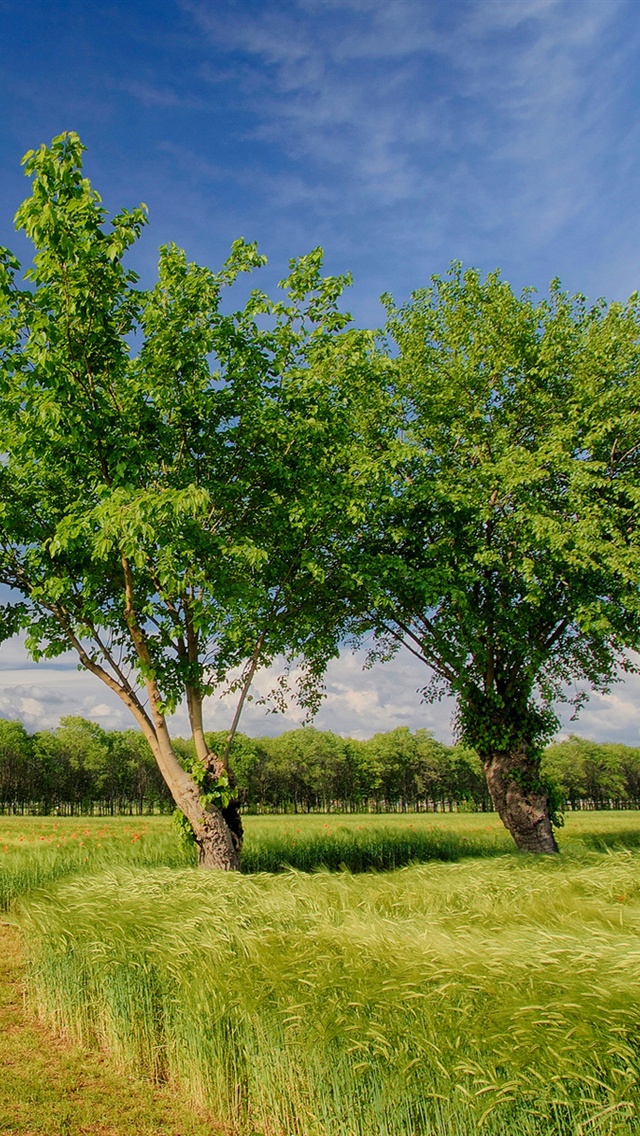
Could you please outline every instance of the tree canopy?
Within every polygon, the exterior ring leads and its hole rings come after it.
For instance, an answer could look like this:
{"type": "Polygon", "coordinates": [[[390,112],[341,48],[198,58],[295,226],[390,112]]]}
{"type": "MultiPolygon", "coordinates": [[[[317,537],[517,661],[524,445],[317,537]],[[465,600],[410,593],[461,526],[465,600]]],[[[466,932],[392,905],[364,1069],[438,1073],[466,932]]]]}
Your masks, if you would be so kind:
{"type": "MultiPolygon", "coordinates": [[[[399,307],[387,296],[388,321],[381,335],[354,329],[338,305],[348,276],[323,276],[321,249],[293,261],[276,301],[256,289],[237,311],[226,297],[239,275],[264,263],[255,245],[238,239],[218,273],[191,263],[174,244],[161,248],[156,286],[144,291],[124,262],[147,219],[144,206],[108,218],[99,196],[83,175],[81,140],[71,132],[25,156],[32,189],[15,220],[35,245],[34,265],[20,282],[18,263],[7,249],[0,253],[0,580],[11,592],[0,606],[0,638],[25,630],[27,647],[36,660],[75,649],[80,663],[119,696],[136,718],[178,807],[187,817],[204,865],[238,867],[242,832],[225,763],[256,669],[284,656],[296,675],[299,700],[314,710],[327,661],[346,641],[374,639],[371,660],[386,659],[403,644],[431,669],[424,697],[456,696],[460,740],[480,755],[494,804],[521,849],[554,852],[553,801],[541,767],[542,748],[557,723],[553,704],[565,698],[577,702],[635,667],[630,651],[640,648],[640,550],[638,538],[640,415],[640,302],[592,305],[552,284],[548,300],[515,293],[502,278],[456,267],[399,307]],[[224,688],[237,692],[237,706],[224,740],[213,753],[204,734],[203,700],[224,688]],[[188,707],[194,756],[189,770],[178,761],[166,719],[181,700],[188,707]]],[[[390,758],[380,742],[380,780],[391,777],[390,758]]],[[[286,668],[273,694],[281,706],[289,683],[286,668]]]]}
{"type": "Polygon", "coordinates": [[[348,523],[354,500],[353,440],[372,337],[344,329],[350,320],[336,306],[347,277],[322,277],[320,249],[292,263],[279,300],[254,290],[242,309],[228,311],[221,299],[239,275],[264,263],[255,246],[239,239],[219,273],[190,263],[175,245],[161,248],[157,286],[144,292],[122,261],[147,220],[144,207],[118,213],[109,225],[99,196],[82,173],[82,143],[70,132],[25,157],[33,191],[15,218],[35,246],[34,266],[19,285],[17,262],[6,249],[0,255],[0,515],[0,581],[14,590],[15,601],[3,604],[1,631],[4,638],[25,627],[27,647],[36,660],[75,649],[81,665],[107,684],[132,711],[182,812],[188,817],[205,860],[236,866],[242,830],[223,814],[230,806],[224,754],[210,755],[203,737],[202,698],[228,683],[238,692],[238,712],[230,726],[230,738],[256,669],[282,653],[303,659],[299,697],[313,703],[320,673],[336,643],[320,633],[315,585],[324,582],[324,605],[339,601],[328,585],[336,536],[348,523]],[[199,766],[188,776],[172,750],[166,715],[185,699],[199,766]]]}
{"type": "Polygon", "coordinates": [[[607,690],[619,672],[636,668],[628,650],[640,646],[640,564],[638,534],[640,415],[640,305],[636,294],[625,304],[587,306],[583,296],[568,297],[554,281],[548,299],[539,300],[529,291],[518,297],[497,272],[483,279],[478,272],[455,266],[447,278],[436,278],[401,307],[387,297],[388,320],[385,331],[389,381],[396,412],[396,434],[358,548],[353,627],[376,633],[376,657],[390,657],[402,643],[432,670],[423,694],[430,699],[449,692],[457,698],[459,735],[481,755],[495,805],[521,848],[555,851],[549,816],[549,794],[540,773],[541,747],[558,725],[553,703],[571,698],[579,704],[591,688],[607,690]]]}

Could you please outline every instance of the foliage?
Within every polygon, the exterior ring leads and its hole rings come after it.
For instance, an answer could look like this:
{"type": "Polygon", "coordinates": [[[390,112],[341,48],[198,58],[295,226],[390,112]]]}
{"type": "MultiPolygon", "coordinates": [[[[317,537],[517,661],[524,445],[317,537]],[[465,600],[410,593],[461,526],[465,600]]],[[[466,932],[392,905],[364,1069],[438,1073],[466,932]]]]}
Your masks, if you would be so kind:
{"type": "MultiPolygon", "coordinates": [[[[219,274],[187,263],[183,253],[171,245],[160,250],[159,284],[149,293],[134,289],[135,277],[120,260],[146,221],[143,208],[113,218],[111,234],[103,230],[105,212],[81,170],[81,146],[75,135],[65,135],[26,158],[27,172],[34,177],[33,195],[18,211],[17,222],[36,243],[35,268],[27,274],[34,287],[20,292],[7,253],[3,278],[5,305],[3,468],[4,579],[26,595],[15,616],[29,629],[29,646],[36,658],[68,649],[70,633],[89,637],[94,657],[112,658],[117,646],[140,677],[152,673],[160,688],[164,707],[173,708],[188,684],[207,692],[226,679],[232,666],[252,658],[261,631],[268,625],[266,658],[292,644],[303,646],[309,633],[300,596],[324,570],[319,562],[328,512],[334,522],[349,462],[344,453],[331,465],[347,435],[349,393],[346,382],[338,391],[339,352],[331,353],[334,334],[349,320],[335,306],[347,278],[321,278],[318,251],[293,263],[282,303],[254,291],[244,310],[228,315],[220,311],[221,293],[242,273],[264,263],[254,247],[237,241],[219,274]],[[134,605],[150,657],[142,660],[135,643],[123,583],[123,559],[131,566],[134,605]],[[144,336],[137,356],[129,359],[129,339],[144,336]],[[98,644],[101,632],[111,637],[112,648],[98,644]],[[288,599],[296,606],[295,628],[289,616],[288,599]]],[[[348,351],[357,356],[360,341],[351,337],[348,351]]]]}
{"type": "Polygon", "coordinates": [[[579,802],[585,800],[591,801],[597,807],[607,807],[609,801],[622,799],[637,800],[640,795],[640,749],[616,743],[597,743],[572,734],[567,740],[547,747],[543,761],[543,767],[559,786],[566,801],[573,807],[579,802]]]}
{"type": "MultiPolygon", "coordinates": [[[[294,673],[298,699],[312,711],[318,706],[324,669],[348,630],[356,639],[376,635],[372,659],[387,658],[404,642],[433,672],[423,696],[456,695],[467,799],[477,799],[475,751],[482,760],[496,806],[516,836],[505,802],[516,791],[545,817],[551,785],[540,770],[542,747],[558,725],[553,706],[574,683],[576,707],[591,688],[606,690],[621,672],[635,667],[630,649],[640,646],[640,548],[638,544],[639,303],[588,306],[553,282],[548,300],[517,294],[495,273],[482,277],[457,265],[398,308],[388,296],[384,340],[351,328],[338,303],[349,277],[322,275],[321,249],[295,260],[276,301],[256,289],[236,312],[224,299],[225,290],[264,261],[254,245],[238,240],[218,273],[194,265],[172,244],[160,249],[157,286],[142,291],[124,260],[146,221],[145,207],[119,213],[111,221],[83,171],[81,141],[68,132],[24,159],[33,190],[15,218],[37,250],[24,286],[18,282],[19,265],[6,249],[0,258],[0,580],[13,591],[0,610],[0,640],[24,628],[33,658],[55,657],[73,646],[82,665],[106,683],[134,713],[178,805],[196,830],[201,851],[215,828],[228,786],[200,783],[177,762],[166,714],[185,700],[198,762],[206,760],[202,715],[204,696],[227,689],[238,693],[237,711],[221,745],[223,765],[256,669],[286,655],[288,662],[271,696],[282,708],[294,673]]],[[[279,799],[303,783],[306,798],[363,795],[364,783],[383,799],[401,800],[432,784],[441,760],[430,741],[417,761],[415,739],[372,742],[366,758],[359,744],[324,741],[327,768],[318,776],[317,737],[307,733],[287,759],[287,743],[261,761],[275,773],[281,756],[279,799]]],[[[65,759],[81,790],[104,739],[94,735],[82,765],[69,736],[65,759]]]]}
{"type": "Polygon", "coordinates": [[[518,297],[497,272],[486,277],[455,264],[447,278],[438,277],[400,308],[387,296],[389,379],[395,400],[398,441],[389,453],[386,474],[362,538],[353,603],[361,593],[360,627],[374,629],[378,637],[377,657],[390,657],[402,642],[432,669],[433,681],[423,692],[427,699],[451,692],[457,697],[459,734],[485,758],[529,748],[533,763],[557,725],[552,703],[566,697],[567,684],[578,684],[577,705],[591,686],[606,691],[619,672],[635,669],[627,650],[640,644],[640,562],[636,520],[639,495],[637,456],[640,433],[640,306],[635,295],[625,304],[587,306],[583,296],[568,297],[554,281],[549,299],[536,300],[529,291],[518,297]]]}
{"type": "Polygon", "coordinates": [[[20,286],[17,261],[6,249],[0,253],[0,579],[14,591],[0,610],[0,639],[23,627],[32,658],[53,658],[73,647],[81,663],[121,697],[149,741],[177,802],[195,825],[204,808],[196,787],[175,762],[165,715],[186,700],[195,740],[202,739],[202,698],[225,687],[237,691],[239,713],[256,669],[282,654],[300,658],[298,695],[311,709],[317,704],[324,665],[336,648],[332,635],[322,635],[319,612],[340,602],[331,586],[337,533],[356,524],[367,458],[361,458],[354,478],[354,439],[359,419],[375,402],[368,389],[374,361],[370,335],[345,330],[350,318],[337,309],[348,276],[321,276],[321,249],[293,261],[277,301],[254,289],[242,309],[229,311],[223,295],[241,275],[265,263],[254,244],[238,240],[218,273],[191,263],[174,244],[160,248],[157,286],[144,292],[123,260],[147,221],[144,206],[117,214],[106,227],[107,212],[82,170],[82,143],[70,132],[25,157],[33,192],[17,212],[16,224],[35,244],[34,265],[20,286]]]}
{"type": "MultiPolygon", "coordinates": [[[[219,774],[212,785],[208,771],[200,760],[192,752],[188,752],[182,763],[201,790],[200,801],[203,808],[210,804],[214,804],[221,810],[226,809],[232,799],[233,795],[229,775],[226,771],[219,774]]],[[[177,828],[181,840],[188,848],[195,844],[194,831],[185,814],[178,808],[172,813],[172,819],[177,828]]]]}
{"type": "MultiPolygon", "coordinates": [[[[462,745],[444,746],[423,729],[411,732],[405,726],[361,741],[306,727],[271,738],[252,738],[237,732],[230,750],[230,777],[225,773],[205,795],[212,793],[222,809],[227,806],[232,790],[246,811],[336,811],[397,810],[423,808],[485,810],[492,808],[478,754],[462,745]]],[[[56,731],[39,731],[30,738],[21,724],[0,719],[0,810],[67,811],[146,812],[171,809],[170,797],[144,736],[136,730],[106,731],[79,717],[66,717],[56,731]]],[[[546,749],[539,774],[559,815],[563,808],[640,806],[640,749],[612,743],[597,743],[573,736],[546,749]]],[[[203,788],[206,776],[190,739],[175,738],[174,745],[181,762],[203,788]]],[[[226,732],[206,734],[207,746],[216,753],[224,744],[226,732]]]]}
{"type": "Polygon", "coordinates": [[[20,723],[0,719],[0,807],[12,809],[36,808],[46,813],[65,807],[80,811],[92,808],[95,802],[112,811],[146,810],[168,806],[168,793],[148,744],[141,733],[135,730],[105,731],[96,724],[76,716],[62,717],[59,727],[53,731],[38,731],[30,738],[20,723]]]}
{"type": "Polygon", "coordinates": [[[0,801],[3,802],[31,798],[33,791],[32,744],[21,722],[0,719],[0,801]]]}

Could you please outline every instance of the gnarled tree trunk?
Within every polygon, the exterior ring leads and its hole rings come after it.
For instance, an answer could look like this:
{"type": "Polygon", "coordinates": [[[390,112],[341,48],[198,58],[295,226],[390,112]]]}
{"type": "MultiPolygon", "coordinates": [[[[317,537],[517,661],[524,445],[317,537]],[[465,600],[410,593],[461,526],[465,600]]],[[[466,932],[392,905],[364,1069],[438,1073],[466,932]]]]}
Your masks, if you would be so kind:
{"type": "MultiPolygon", "coordinates": [[[[243,826],[236,802],[232,800],[225,808],[217,808],[213,805],[207,806],[204,821],[202,835],[194,828],[198,853],[199,866],[235,870],[239,870],[243,838],[243,826]]],[[[223,760],[216,754],[208,751],[202,759],[213,789],[218,778],[225,773],[230,777],[230,785],[235,785],[235,780],[228,770],[223,760]]]]}
{"type": "Polygon", "coordinates": [[[519,850],[534,853],[551,854],[559,851],[554,835],[550,815],[548,794],[540,784],[538,762],[529,755],[527,747],[523,745],[518,751],[506,753],[493,753],[483,761],[488,788],[495,808],[505,826],[511,834],[519,850]]]}
{"type": "MultiPolygon", "coordinates": [[[[239,870],[243,838],[243,828],[236,802],[232,801],[224,808],[218,808],[214,805],[207,805],[204,811],[190,813],[183,809],[193,828],[198,852],[198,863],[200,867],[227,870],[239,870]]],[[[196,755],[206,770],[211,789],[222,774],[230,775],[226,762],[208,749],[204,733],[202,713],[202,697],[191,688],[187,686],[187,705],[196,755]]]]}
{"type": "MultiPolygon", "coordinates": [[[[158,699],[154,697],[151,701],[155,728],[144,730],[164,779],[178,808],[183,812],[192,827],[198,852],[198,866],[204,868],[230,871],[239,870],[242,844],[242,826],[237,809],[231,804],[224,810],[211,803],[203,803],[203,790],[178,762],[163,716],[157,705],[158,699]]],[[[208,754],[205,763],[214,784],[224,767],[213,754],[208,754]]]]}
{"type": "Polygon", "coordinates": [[[232,831],[224,816],[224,811],[211,803],[203,804],[202,797],[203,791],[192,778],[187,775],[189,785],[183,783],[177,792],[170,786],[175,801],[190,823],[193,831],[198,854],[198,864],[200,868],[231,871],[239,870],[242,842],[232,831]]]}

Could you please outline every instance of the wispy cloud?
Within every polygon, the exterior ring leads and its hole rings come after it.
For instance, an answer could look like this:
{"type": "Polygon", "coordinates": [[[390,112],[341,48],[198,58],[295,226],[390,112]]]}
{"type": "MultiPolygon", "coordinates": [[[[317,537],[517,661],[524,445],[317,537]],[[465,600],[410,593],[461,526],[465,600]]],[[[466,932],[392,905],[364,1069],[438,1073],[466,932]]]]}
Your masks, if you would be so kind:
{"type": "Polygon", "coordinates": [[[154,109],[179,108],[193,110],[204,109],[205,105],[202,100],[197,99],[190,95],[183,95],[170,86],[159,86],[147,81],[135,79],[124,79],[115,84],[117,88],[141,103],[144,107],[154,109]]]}
{"type": "MultiPolygon", "coordinates": [[[[383,26],[388,19],[382,6],[321,4],[313,7],[311,19],[300,5],[281,7],[268,5],[254,17],[234,19],[232,10],[185,0],[183,7],[190,12],[215,48],[239,52],[237,80],[240,93],[252,101],[256,123],[252,130],[253,138],[277,144],[293,160],[313,162],[307,178],[317,185],[317,166],[323,166],[330,180],[332,169],[360,184],[361,191],[382,195],[382,202],[401,199],[417,192],[416,174],[407,151],[409,143],[438,136],[440,129],[437,108],[413,107],[411,114],[405,100],[413,82],[406,54],[417,55],[415,38],[398,36],[398,21],[407,7],[402,0],[390,7],[396,34],[389,39],[383,26]],[[353,17],[370,22],[365,35],[355,34],[353,17]],[[338,15],[349,17],[343,25],[334,27],[331,20],[338,15]],[[383,72],[375,65],[380,58],[386,59],[383,72]]],[[[425,35],[422,46],[424,51],[431,36],[425,35]]],[[[411,4],[414,15],[419,9],[411,4]]]]}
{"type": "MultiPolygon", "coordinates": [[[[426,250],[448,243],[451,257],[492,245],[497,251],[515,240],[525,249],[538,250],[582,218],[587,225],[607,186],[612,162],[632,160],[624,120],[624,78],[640,46],[640,24],[635,20],[625,35],[624,23],[631,12],[628,0],[581,0],[579,7],[571,0],[468,0],[457,5],[418,4],[411,0],[319,0],[243,8],[201,0],[181,2],[215,52],[235,55],[238,98],[252,109],[248,137],[278,149],[317,195],[318,209],[337,208],[345,229],[357,216],[395,234],[399,244],[416,242],[426,250]]],[[[278,175],[286,185],[288,170],[278,175]]]]}

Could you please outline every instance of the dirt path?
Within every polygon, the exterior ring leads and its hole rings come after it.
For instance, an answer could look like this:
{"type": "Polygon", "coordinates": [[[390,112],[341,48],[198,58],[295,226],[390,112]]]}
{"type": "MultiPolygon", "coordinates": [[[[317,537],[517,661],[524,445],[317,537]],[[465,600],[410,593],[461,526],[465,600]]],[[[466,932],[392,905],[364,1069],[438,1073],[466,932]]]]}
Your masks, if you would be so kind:
{"type": "Polygon", "coordinates": [[[157,1086],[114,1073],[101,1055],[83,1049],[53,1035],[25,1012],[22,988],[24,963],[19,932],[0,917],[0,1136],[122,1136],[220,1136],[220,1130],[203,1118],[194,1117],[192,1110],[183,1104],[168,1086],[157,1086]]]}

